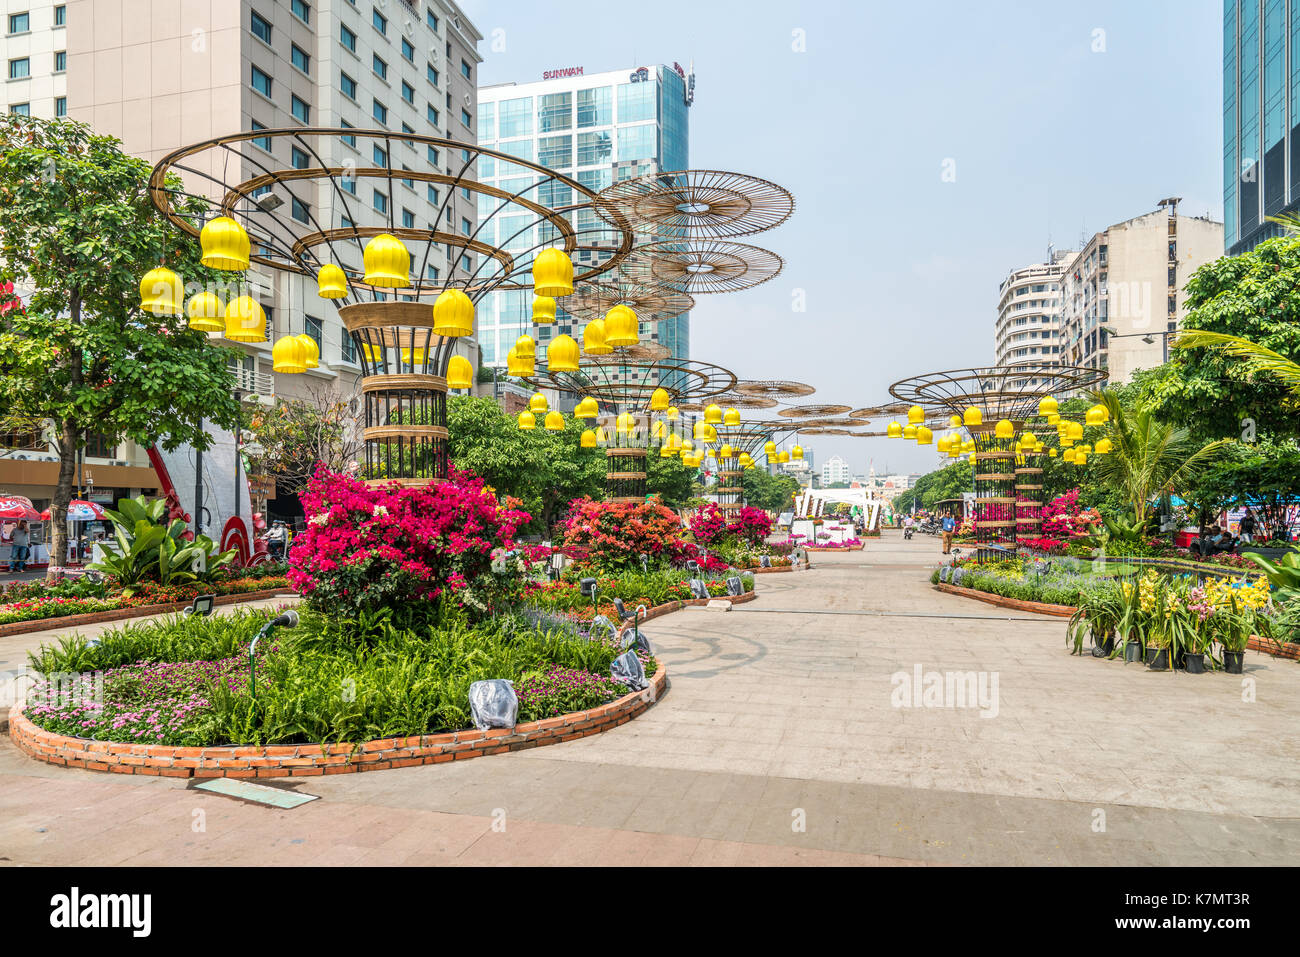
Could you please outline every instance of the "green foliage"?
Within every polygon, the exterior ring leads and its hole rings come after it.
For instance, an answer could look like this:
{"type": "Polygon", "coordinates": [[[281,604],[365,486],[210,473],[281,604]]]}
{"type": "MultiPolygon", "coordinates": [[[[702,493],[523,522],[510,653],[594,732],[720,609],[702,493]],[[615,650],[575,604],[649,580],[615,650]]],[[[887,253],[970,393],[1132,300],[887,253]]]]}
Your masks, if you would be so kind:
{"type": "Polygon", "coordinates": [[[1279,590],[1279,598],[1285,601],[1300,600],[1300,546],[1296,546],[1276,561],[1269,560],[1257,553],[1245,552],[1244,556],[1256,562],[1265,573],[1271,585],[1279,590]]]}
{"type": "Polygon", "coordinates": [[[777,514],[792,508],[794,496],[800,488],[798,481],[791,476],[783,474],[772,475],[766,468],[757,466],[743,471],[742,476],[743,493],[746,504],[777,514]]]}
{"type": "Polygon", "coordinates": [[[918,509],[933,510],[938,502],[949,499],[961,499],[964,492],[973,490],[973,472],[971,463],[967,461],[958,461],[923,476],[910,488],[896,496],[893,502],[893,511],[897,516],[910,511],[914,503],[918,509]]]}
{"type": "Polygon", "coordinates": [[[141,497],[119,500],[119,510],[105,509],[105,513],[113,522],[116,545],[104,542],[102,560],[90,567],[112,576],[121,585],[123,597],[130,597],[143,581],[155,581],[164,586],[211,579],[218,569],[234,561],[236,550],[216,553],[216,543],[207,535],[199,535],[191,542],[185,542],[186,523],[178,518],[165,525],[161,524],[167,506],[163,500],[141,497]],[[191,567],[201,557],[203,571],[197,574],[191,567]]]}
{"type": "Polygon", "coordinates": [[[294,493],[304,489],[320,462],[334,472],[346,471],[356,460],[362,444],[357,438],[357,418],[349,403],[336,392],[318,391],[305,398],[286,399],[278,396],[272,409],[258,408],[247,422],[262,452],[250,458],[250,469],[275,475],[294,493]]]}

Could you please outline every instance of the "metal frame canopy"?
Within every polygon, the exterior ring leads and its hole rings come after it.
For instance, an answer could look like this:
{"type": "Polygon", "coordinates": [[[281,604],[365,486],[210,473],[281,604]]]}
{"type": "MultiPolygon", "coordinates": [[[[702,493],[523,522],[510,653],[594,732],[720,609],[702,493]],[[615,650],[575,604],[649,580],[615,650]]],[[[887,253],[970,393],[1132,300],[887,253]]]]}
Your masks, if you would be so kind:
{"type": "Polygon", "coordinates": [[[672,400],[698,400],[720,395],[733,388],[737,380],[733,372],[717,365],[697,360],[669,358],[646,359],[627,354],[615,354],[583,357],[576,372],[538,368],[533,375],[522,379],[536,388],[570,392],[592,397],[599,403],[642,410],[649,405],[653,391],[664,388],[672,400]]]}
{"type": "Polygon", "coordinates": [[[640,322],[658,322],[684,314],[694,308],[695,304],[693,297],[683,292],[639,284],[634,282],[602,280],[575,285],[574,293],[560,300],[564,310],[576,318],[590,320],[601,318],[615,306],[624,305],[632,309],[640,322]]]}
{"type": "Polygon", "coordinates": [[[1017,422],[1036,416],[1038,403],[1041,398],[1080,391],[1097,386],[1106,381],[1107,371],[1088,367],[1060,366],[1045,363],[1030,363],[1016,366],[980,367],[924,374],[895,382],[889,389],[890,394],[904,403],[920,405],[932,411],[939,408],[961,417],[967,407],[979,407],[985,420],[1006,419],[1017,422]]]}
{"type": "Polygon", "coordinates": [[[816,391],[814,387],[805,383],[783,380],[741,380],[735,385],[735,390],[738,394],[773,399],[780,401],[793,397],[798,397],[810,395],[816,391]]]}
{"type": "Polygon", "coordinates": [[[798,419],[819,419],[842,415],[849,412],[851,407],[847,405],[837,404],[808,404],[797,406],[790,406],[780,410],[777,414],[783,418],[798,419]]]}
{"type": "Polygon", "coordinates": [[[785,261],[775,253],[755,246],[722,240],[704,239],[675,239],[639,245],[619,264],[618,275],[631,281],[681,291],[694,295],[733,292],[751,288],[775,278],[782,270],[785,261]]]}
{"type": "Polygon", "coordinates": [[[435,297],[448,288],[459,288],[476,301],[495,289],[532,289],[531,269],[536,255],[548,247],[561,247],[575,263],[575,285],[614,269],[633,247],[633,232],[616,211],[606,209],[587,226],[578,227],[582,211],[594,211],[597,194],[573,179],[538,164],[480,146],[421,134],[357,128],[302,127],[248,131],[211,139],[170,152],[153,169],[149,189],[153,203],[178,227],[197,239],[203,224],[190,221],[175,210],[166,177],[174,171],[211,187],[221,197],[196,196],[214,206],[213,215],[229,216],[245,223],[254,246],[250,261],[278,270],[311,275],[328,262],[345,268],[351,302],[377,298],[355,269],[346,268],[341,253],[360,256],[366,240],[385,232],[409,246],[424,243],[423,255],[413,249],[411,286],[401,288],[401,295],[419,300],[435,297]],[[469,235],[432,228],[398,226],[395,184],[415,181],[436,185],[442,196],[435,222],[442,223],[454,193],[459,189],[497,204],[469,235]],[[279,186],[292,198],[295,186],[328,184],[331,202],[322,206],[341,213],[351,224],[368,221],[379,215],[352,191],[359,180],[384,184],[389,199],[385,225],[332,227],[319,222],[316,202],[308,203],[306,223],[292,218],[292,201],[269,207],[258,202],[258,192],[279,186]],[[286,141],[307,157],[305,168],[276,169],[262,151],[243,147],[254,140],[286,141]],[[474,171],[481,156],[528,179],[529,184],[513,192],[476,181],[474,171]],[[387,163],[327,165],[325,139],[342,139],[354,144],[361,156],[383,156],[387,163]],[[428,279],[427,267],[435,250],[445,249],[454,263],[469,253],[477,260],[468,277],[456,278],[456,269],[437,279],[428,279]],[[458,157],[445,172],[424,161],[416,170],[390,165],[409,148],[438,150],[445,158],[458,157]],[[480,238],[485,227],[510,217],[510,233],[491,243],[480,238]],[[520,239],[539,226],[536,242],[520,239]],[[257,174],[243,179],[246,166],[257,174]]]}
{"type": "Polygon", "coordinates": [[[621,228],[626,222],[638,231],[660,235],[663,239],[683,238],[720,239],[749,235],[776,227],[793,215],[794,199],[787,190],[770,181],[742,174],[713,170],[685,170],[648,174],[606,187],[597,197],[596,211],[606,222],[621,228]]]}
{"type": "Polygon", "coordinates": [[[704,412],[709,404],[715,404],[724,408],[732,408],[750,410],[758,410],[776,407],[778,404],[776,400],[760,397],[742,395],[733,391],[720,394],[712,397],[707,401],[692,401],[676,403],[680,411],[704,412]]]}

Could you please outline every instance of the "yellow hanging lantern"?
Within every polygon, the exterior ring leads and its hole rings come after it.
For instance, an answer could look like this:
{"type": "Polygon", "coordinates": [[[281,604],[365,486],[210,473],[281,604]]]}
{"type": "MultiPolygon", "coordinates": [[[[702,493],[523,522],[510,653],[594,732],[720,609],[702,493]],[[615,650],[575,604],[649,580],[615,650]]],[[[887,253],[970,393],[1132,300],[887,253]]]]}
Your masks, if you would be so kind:
{"type": "Polygon", "coordinates": [[[581,399],[575,408],[574,415],[579,418],[588,419],[593,419],[597,417],[599,413],[598,404],[594,397],[588,396],[581,399]]]}
{"type": "Polygon", "coordinates": [[[792,447],[790,454],[792,459],[796,461],[801,461],[804,457],[804,451],[801,446],[797,445],[792,447]]]}
{"type": "Polygon", "coordinates": [[[916,432],[916,440],[919,445],[933,444],[932,430],[927,427],[922,425],[917,427],[916,432]]]}
{"type": "Polygon", "coordinates": [[[892,438],[902,438],[904,433],[903,425],[896,421],[891,421],[887,428],[887,437],[892,438]]]}
{"type": "Polygon", "coordinates": [[[547,413],[545,417],[544,424],[545,429],[551,431],[563,431],[565,428],[565,421],[563,416],[558,410],[554,410],[547,413]]]}
{"type": "Polygon", "coordinates": [[[556,321],[557,305],[556,301],[552,296],[534,296],[532,307],[532,322],[536,325],[545,325],[552,324],[556,321]]]}
{"type": "Polygon", "coordinates": [[[679,411],[676,407],[670,406],[665,412],[665,418],[669,421],[676,421],[680,415],[679,411]]]}
{"type": "Polygon", "coordinates": [[[665,411],[669,406],[670,398],[666,389],[660,388],[656,388],[652,393],[648,407],[649,411],[665,411]]]}
{"type": "Polygon", "coordinates": [[[639,322],[634,310],[624,305],[616,305],[607,312],[604,318],[605,340],[607,345],[614,348],[628,347],[639,343],[639,322]]]}
{"type": "Polygon", "coordinates": [[[778,460],[780,464],[785,464],[789,462],[791,457],[789,452],[783,450],[778,453],[778,460]]]}
{"type": "Polygon", "coordinates": [[[907,440],[912,440],[916,439],[917,433],[917,426],[909,424],[903,428],[903,438],[907,440]]]}
{"type": "Polygon", "coordinates": [[[739,464],[744,468],[749,468],[755,463],[749,452],[742,452],[738,459],[739,464]]]}
{"type": "Polygon", "coordinates": [[[684,458],[694,454],[694,443],[689,439],[687,439],[682,441],[679,451],[684,458]]]}
{"type": "Polygon", "coordinates": [[[219,333],[224,331],[223,309],[217,295],[211,292],[200,292],[191,297],[186,307],[186,312],[189,319],[189,329],[205,333],[219,333]]]}
{"type": "Polygon", "coordinates": [[[535,342],[529,335],[523,334],[517,338],[515,345],[516,354],[521,358],[531,359],[535,357],[535,342]]]}
{"type": "Polygon", "coordinates": [[[777,452],[777,447],[774,441],[767,441],[764,446],[764,451],[767,456],[774,456],[777,452]]]}
{"type": "Polygon", "coordinates": [[[508,351],[507,356],[507,375],[513,377],[521,377],[525,375],[522,360],[519,359],[515,347],[512,346],[508,351]]]}
{"type": "Polygon", "coordinates": [[[306,368],[305,359],[305,350],[301,341],[295,336],[284,336],[276,341],[272,349],[273,371],[277,373],[292,374],[299,374],[305,372],[306,368]]]}
{"type": "Polygon", "coordinates": [[[318,291],[318,297],[325,299],[333,299],[346,298],[348,294],[347,278],[344,272],[339,266],[332,263],[323,264],[317,273],[318,291]]]}
{"type": "Polygon", "coordinates": [[[705,416],[704,420],[707,424],[716,425],[722,423],[722,409],[715,404],[710,404],[705,410],[705,416]]]}
{"type": "Polygon", "coordinates": [[[662,441],[666,437],[667,431],[666,423],[661,418],[654,421],[651,430],[651,438],[656,441],[662,441]]]}
{"type": "Polygon", "coordinates": [[[607,343],[605,323],[600,319],[595,319],[588,323],[583,331],[583,352],[587,355],[604,355],[612,352],[612,347],[607,343]]]}
{"type": "Polygon", "coordinates": [[[1105,424],[1109,419],[1109,413],[1106,407],[1101,404],[1097,404],[1087,410],[1085,417],[1086,424],[1089,426],[1099,426],[1105,424]]]}
{"type": "Polygon", "coordinates": [[[156,316],[183,316],[183,284],[180,276],[171,270],[160,267],[146,273],[139,286],[143,309],[156,316]]]}
{"type": "Polygon", "coordinates": [[[405,348],[401,350],[401,357],[403,364],[408,364],[417,367],[423,367],[426,361],[426,350],[423,348],[416,348],[413,353],[410,348],[405,348]]]}
{"type": "Polygon", "coordinates": [[[518,429],[524,431],[534,430],[536,427],[536,420],[534,414],[528,411],[524,411],[519,414],[518,419],[518,429]]]}
{"type": "Polygon", "coordinates": [[[1058,456],[1058,452],[1056,448],[1052,448],[1048,450],[1048,456],[1054,458],[1058,456]]]}
{"type": "Polygon", "coordinates": [[[1062,456],[1063,460],[1068,463],[1073,463],[1077,454],[1076,450],[1073,448],[1066,448],[1062,456]]]}
{"type": "Polygon", "coordinates": [[[608,434],[604,428],[598,426],[595,431],[598,445],[603,446],[607,445],[608,439],[608,434]]]}
{"type": "Polygon", "coordinates": [[[366,341],[361,344],[361,350],[369,362],[377,365],[382,363],[384,358],[384,349],[380,346],[372,345],[366,341]]]}
{"type": "Polygon", "coordinates": [[[233,341],[242,342],[261,342],[266,340],[266,318],[264,310],[257,301],[248,296],[241,296],[229,302],[225,310],[225,337],[233,341]]]}
{"type": "Polygon", "coordinates": [[[307,369],[312,369],[319,368],[319,363],[320,351],[319,346],[313,337],[304,333],[297,337],[301,342],[305,351],[305,365],[307,369]]]}
{"type": "Polygon", "coordinates": [[[680,451],[683,446],[682,440],[678,435],[674,433],[669,438],[665,446],[668,449],[673,453],[680,451]]]}
{"type": "Polygon", "coordinates": [[[718,457],[722,459],[727,459],[735,456],[734,450],[729,443],[723,445],[718,452],[718,457]]]}
{"type": "Polygon", "coordinates": [[[625,412],[619,414],[616,419],[616,432],[619,434],[627,434],[631,432],[635,429],[635,417],[629,413],[625,412]]]}
{"type": "Polygon", "coordinates": [[[1083,424],[1076,422],[1067,422],[1067,437],[1072,440],[1077,442],[1083,438],[1083,424]]]}
{"type": "Polygon", "coordinates": [[[909,424],[915,425],[922,423],[926,417],[922,407],[918,405],[914,405],[909,408],[907,415],[909,424]]]}
{"type": "Polygon", "coordinates": [[[1006,439],[1013,438],[1015,434],[1015,429],[1013,424],[1010,420],[1002,419],[995,426],[995,437],[999,439],[1006,439]]]}
{"type": "Polygon", "coordinates": [[[1089,444],[1075,446],[1076,454],[1085,455],[1091,453],[1093,447],[1089,444]]]}
{"type": "Polygon", "coordinates": [[[1113,444],[1109,438],[1103,438],[1097,442],[1093,454],[1102,455],[1110,453],[1113,449],[1113,444]]]}
{"type": "Polygon", "coordinates": [[[1059,413],[1051,413],[1046,418],[1048,424],[1054,426],[1059,424],[1061,420],[1059,413]]]}
{"type": "Polygon", "coordinates": [[[249,269],[251,245],[248,234],[240,224],[229,217],[223,216],[210,220],[203,228],[200,234],[200,244],[202,249],[201,264],[210,268],[227,271],[243,271],[249,269]]]}
{"type": "Polygon", "coordinates": [[[529,411],[535,414],[542,414],[546,412],[548,408],[548,404],[544,395],[540,392],[536,392],[529,398],[529,411]]]}
{"type": "MultiPolygon", "coordinates": [[[[379,288],[404,288],[409,286],[410,254],[402,242],[390,234],[384,233],[373,237],[367,242],[363,250],[364,272],[364,283],[379,288]]],[[[435,319],[437,314],[437,306],[435,302],[435,319]]]]}
{"type": "Polygon", "coordinates": [[[579,367],[579,351],[577,343],[573,338],[565,334],[561,334],[551,341],[546,350],[547,368],[552,372],[577,372],[579,367]]]}
{"type": "Polygon", "coordinates": [[[673,448],[666,444],[661,447],[660,454],[661,458],[671,458],[674,454],[673,448]]]}
{"type": "Polygon", "coordinates": [[[954,414],[949,417],[949,428],[961,428],[963,424],[961,418],[954,414]]]}
{"type": "Polygon", "coordinates": [[[446,289],[436,299],[433,307],[434,319],[434,333],[445,337],[460,337],[473,335],[474,309],[473,303],[465,293],[458,289],[446,289]]]}
{"type": "Polygon", "coordinates": [[[467,358],[453,354],[449,361],[447,372],[447,379],[448,387],[452,389],[462,389],[467,390],[473,387],[474,370],[472,365],[467,358]]]}
{"type": "Polygon", "coordinates": [[[694,424],[693,429],[693,436],[695,439],[704,440],[707,434],[707,423],[701,420],[697,420],[694,424]]]}
{"type": "Polygon", "coordinates": [[[1038,413],[1040,417],[1047,417],[1057,413],[1059,408],[1057,400],[1050,396],[1040,399],[1038,406],[1038,413]]]}
{"type": "Polygon", "coordinates": [[[947,436],[941,436],[936,444],[936,448],[939,453],[943,454],[947,453],[952,443],[951,437],[947,436]]]}
{"type": "Polygon", "coordinates": [[[741,425],[741,417],[739,411],[734,408],[728,408],[724,411],[723,418],[723,423],[725,427],[732,428],[737,427],[741,425]]]}
{"type": "Polygon", "coordinates": [[[534,292],[537,296],[560,297],[571,295],[574,290],[573,282],[574,268],[570,257],[562,250],[555,248],[547,248],[538,254],[533,265],[534,292]]]}
{"type": "Polygon", "coordinates": [[[1074,460],[1074,464],[1081,466],[1085,465],[1087,461],[1087,453],[1082,451],[1078,451],[1075,456],[1074,460]]]}
{"type": "Polygon", "coordinates": [[[980,409],[972,406],[967,408],[963,414],[963,424],[968,427],[982,425],[982,413],[980,409]]]}
{"type": "Polygon", "coordinates": [[[595,448],[597,444],[596,436],[593,430],[588,429],[582,432],[580,440],[580,448],[595,448]]]}
{"type": "Polygon", "coordinates": [[[951,458],[958,458],[962,453],[960,449],[957,445],[954,444],[949,446],[946,454],[951,458]]]}

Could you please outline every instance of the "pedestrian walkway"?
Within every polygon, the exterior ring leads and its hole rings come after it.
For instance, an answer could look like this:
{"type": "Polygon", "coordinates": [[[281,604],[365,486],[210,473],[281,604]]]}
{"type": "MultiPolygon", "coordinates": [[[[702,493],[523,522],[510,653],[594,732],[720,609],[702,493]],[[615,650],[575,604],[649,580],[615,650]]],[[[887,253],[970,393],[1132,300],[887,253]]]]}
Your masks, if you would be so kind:
{"type": "Polygon", "coordinates": [[[607,864],[1293,864],[1300,860],[1300,751],[1292,735],[1300,717],[1300,665],[1249,652],[1244,676],[1172,674],[1067,654],[1064,620],[1002,609],[935,591],[927,581],[940,549],[937,538],[889,533],[860,552],[814,555],[812,570],[758,577],[759,600],[722,613],[685,609],[646,628],[669,669],[670,691],[653,709],[613,731],[565,744],[464,762],[270,783],[322,798],[286,812],[192,790],[188,783],[49,768],[0,743],[0,855],[13,863],[192,864],[607,864]],[[985,678],[985,706],[929,707],[921,695],[901,701],[899,676],[919,670],[985,678]]]}

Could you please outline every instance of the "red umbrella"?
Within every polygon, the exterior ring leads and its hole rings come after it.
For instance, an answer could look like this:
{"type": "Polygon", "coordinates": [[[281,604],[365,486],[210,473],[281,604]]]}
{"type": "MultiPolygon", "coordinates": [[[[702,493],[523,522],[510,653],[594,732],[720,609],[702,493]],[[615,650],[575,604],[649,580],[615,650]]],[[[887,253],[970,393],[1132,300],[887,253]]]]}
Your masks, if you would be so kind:
{"type": "MultiPolygon", "coordinates": [[[[67,520],[76,522],[97,521],[106,517],[102,506],[92,502],[81,500],[74,500],[69,503],[67,511],[67,520]]],[[[51,518],[50,510],[46,509],[40,513],[40,519],[47,521],[51,518]]]]}
{"type": "Polygon", "coordinates": [[[0,520],[16,521],[21,520],[38,521],[42,518],[29,499],[23,496],[7,495],[0,497],[0,520]]]}

